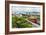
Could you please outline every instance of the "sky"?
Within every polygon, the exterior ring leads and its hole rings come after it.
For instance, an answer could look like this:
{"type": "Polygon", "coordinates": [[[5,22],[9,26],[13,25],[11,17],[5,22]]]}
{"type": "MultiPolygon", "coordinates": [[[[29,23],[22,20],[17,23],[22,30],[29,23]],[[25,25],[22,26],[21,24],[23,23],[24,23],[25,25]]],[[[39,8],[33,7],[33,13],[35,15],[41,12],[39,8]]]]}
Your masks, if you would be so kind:
{"type": "Polygon", "coordinates": [[[40,12],[40,7],[35,7],[23,6],[12,6],[12,13],[16,13],[17,14],[22,13],[26,14],[26,12],[40,12]]]}

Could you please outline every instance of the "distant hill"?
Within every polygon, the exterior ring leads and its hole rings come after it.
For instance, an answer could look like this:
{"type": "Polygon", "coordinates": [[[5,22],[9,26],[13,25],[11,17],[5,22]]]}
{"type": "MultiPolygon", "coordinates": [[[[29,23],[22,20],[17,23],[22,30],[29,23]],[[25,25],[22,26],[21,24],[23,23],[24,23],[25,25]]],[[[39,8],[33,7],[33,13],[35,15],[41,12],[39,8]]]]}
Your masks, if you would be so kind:
{"type": "Polygon", "coordinates": [[[14,15],[18,14],[22,14],[33,15],[40,15],[40,12],[26,12],[22,13],[24,12],[15,13],[17,12],[13,13],[14,15]]]}

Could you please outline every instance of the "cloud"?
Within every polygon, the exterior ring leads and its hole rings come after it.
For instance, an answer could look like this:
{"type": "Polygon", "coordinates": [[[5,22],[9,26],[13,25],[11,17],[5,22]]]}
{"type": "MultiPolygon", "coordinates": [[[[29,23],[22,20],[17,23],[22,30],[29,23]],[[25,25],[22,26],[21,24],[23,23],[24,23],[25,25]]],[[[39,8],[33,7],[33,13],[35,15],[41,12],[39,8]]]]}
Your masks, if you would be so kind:
{"type": "Polygon", "coordinates": [[[17,13],[21,12],[21,13],[25,12],[23,13],[28,12],[40,12],[40,8],[38,7],[33,7],[21,6],[12,6],[12,12],[15,13],[16,12],[17,13]]]}

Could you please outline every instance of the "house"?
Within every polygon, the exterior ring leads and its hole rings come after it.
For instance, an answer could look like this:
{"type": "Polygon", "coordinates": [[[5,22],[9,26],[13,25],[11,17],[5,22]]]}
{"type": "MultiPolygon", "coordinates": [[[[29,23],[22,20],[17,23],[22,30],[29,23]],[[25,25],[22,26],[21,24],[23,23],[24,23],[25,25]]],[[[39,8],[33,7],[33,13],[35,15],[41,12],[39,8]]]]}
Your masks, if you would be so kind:
{"type": "Polygon", "coordinates": [[[21,17],[23,15],[21,14],[16,14],[17,17],[21,17]]]}

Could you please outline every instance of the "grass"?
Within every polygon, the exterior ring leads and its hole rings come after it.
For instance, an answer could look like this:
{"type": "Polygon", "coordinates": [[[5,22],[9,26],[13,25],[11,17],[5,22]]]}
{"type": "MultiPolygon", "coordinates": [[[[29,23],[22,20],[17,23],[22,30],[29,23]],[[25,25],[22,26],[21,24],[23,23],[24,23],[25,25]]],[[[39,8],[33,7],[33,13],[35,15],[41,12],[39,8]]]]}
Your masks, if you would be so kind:
{"type": "MultiPolygon", "coordinates": [[[[12,28],[31,28],[32,27],[32,23],[26,22],[28,21],[24,20],[29,18],[25,16],[20,17],[14,16],[12,16],[12,28]]],[[[40,17],[39,15],[37,19],[40,21],[40,17]]]]}
{"type": "Polygon", "coordinates": [[[26,19],[28,18],[23,16],[18,18],[19,17],[13,16],[12,17],[12,28],[27,28],[32,27],[32,24],[28,23],[25,19],[26,19]]]}

